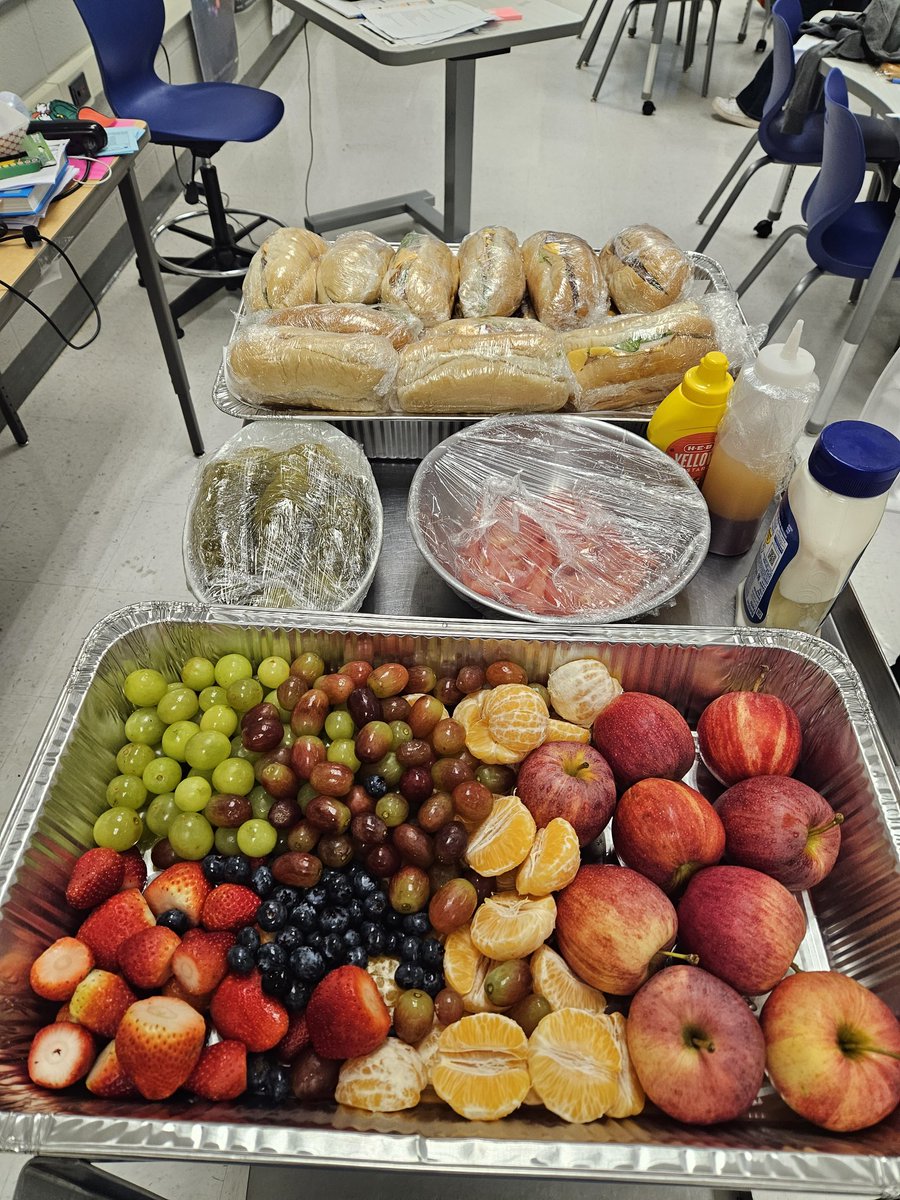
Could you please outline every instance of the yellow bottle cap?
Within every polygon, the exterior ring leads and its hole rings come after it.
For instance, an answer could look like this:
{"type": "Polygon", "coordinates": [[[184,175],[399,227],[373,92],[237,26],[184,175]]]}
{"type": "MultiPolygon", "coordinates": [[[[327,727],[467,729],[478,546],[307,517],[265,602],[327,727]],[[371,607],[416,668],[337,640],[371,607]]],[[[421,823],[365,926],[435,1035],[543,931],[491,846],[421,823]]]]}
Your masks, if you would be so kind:
{"type": "Polygon", "coordinates": [[[682,390],[685,397],[698,404],[712,406],[723,404],[734,383],[733,377],[729,374],[727,357],[719,351],[713,351],[706,354],[698,365],[688,370],[683,379],[682,390]]]}

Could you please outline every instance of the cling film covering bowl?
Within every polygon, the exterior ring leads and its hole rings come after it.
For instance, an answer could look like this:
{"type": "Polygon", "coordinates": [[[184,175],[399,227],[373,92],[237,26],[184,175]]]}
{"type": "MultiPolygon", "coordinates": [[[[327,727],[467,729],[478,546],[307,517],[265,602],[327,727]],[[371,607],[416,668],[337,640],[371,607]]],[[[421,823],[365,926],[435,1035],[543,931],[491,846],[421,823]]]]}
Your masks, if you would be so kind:
{"type": "Polygon", "coordinates": [[[137,665],[156,667],[172,678],[186,657],[239,651],[253,659],[314,649],[331,668],[353,658],[428,664],[440,673],[502,658],[517,661],[538,681],[563,662],[588,655],[600,657],[627,688],[663,694],[693,722],[708,702],[723,691],[761,685],[796,708],[806,735],[799,775],[846,815],[842,853],[835,869],[806,902],[818,959],[852,975],[896,1009],[900,1004],[900,811],[894,778],[883,757],[872,714],[857,675],[842,654],[814,636],[769,631],[633,626],[580,631],[482,621],[466,623],[417,618],[299,613],[243,610],[148,602],[107,617],[87,638],[0,836],[0,1149],[86,1158],[178,1158],[484,1174],[709,1186],[737,1190],[801,1190],[872,1196],[900,1195],[900,1113],[862,1133],[834,1136],[801,1122],[767,1089],[744,1119],[705,1129],[683,1126],[649,1109],[638,1118],[569,1126],[538,1108],[524,1108],[499,1123],[467,1123],[438,1103],[383,1117],[333,1105],[263,1109],[239,1103],[215,1104],[178,1097],[162,1103],[95,1099],[79,1088],[54,1095],[31,1086],[24,1069],[30,1038],[56,1011],[28,990],[29,963],[50,941],[77,928],[77,918],[63,904],[65,883],[75,857],[89,845],[92,822],[105,806],[105,790],[123,734],[122,680],[137,665]]]}

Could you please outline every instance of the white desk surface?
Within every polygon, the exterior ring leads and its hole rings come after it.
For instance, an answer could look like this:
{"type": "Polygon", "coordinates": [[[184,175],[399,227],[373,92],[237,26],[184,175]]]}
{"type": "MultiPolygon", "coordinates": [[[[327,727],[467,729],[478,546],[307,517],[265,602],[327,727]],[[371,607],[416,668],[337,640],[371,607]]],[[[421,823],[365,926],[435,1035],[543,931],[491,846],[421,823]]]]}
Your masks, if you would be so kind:
{"type": "MultiPolygon", "coordinates": [[[[837,66],[845,76],[848,91],[866,103],[879,115],[900,118],[900,84],[892,84],[869,63],[846,60],[834,57],[823,59],[823,71],[837,66]]],[[[796,51],[801,52],[820,43],[821,39],[805,34],[796,44],[796,51]]],[[[818,22],[836,14],[842,10],[831,8],[817,12],[813,20],[818,22]]]]}

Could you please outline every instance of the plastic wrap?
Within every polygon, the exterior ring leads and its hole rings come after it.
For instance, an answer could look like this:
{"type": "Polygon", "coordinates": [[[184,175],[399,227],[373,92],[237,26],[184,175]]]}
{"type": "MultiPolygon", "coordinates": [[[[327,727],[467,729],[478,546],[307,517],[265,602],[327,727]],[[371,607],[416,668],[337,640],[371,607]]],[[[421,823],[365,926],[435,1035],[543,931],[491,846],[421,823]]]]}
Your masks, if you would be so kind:
{"type": "Polygon", "coordinates": [[[378,300],[382,281],[394,254],[392,246],[376,235],[366,231],[359,230],[340,235],[328,248],[318,263],[317,282],[317,297],[320,303],[372,303],[378,300]]]}
{"type": "Polygon", "coordinates": [[[357,611],[366,595],[380,552],[383,522],[379,493],[366,457],[355,442],[326,423],[274,422],[250,425],[228,441],[211,460],[200,468],[188,505],[183,548],[186,578],[192,594],[205,603],[338,611],[357,611]]]}
{"type": "Polygon", "coordinates": [[[410,497],[409,521],[419,549],[469,597],[515,615],[609,621],[645,613],[686,585],[705,555],[709,534],[708,510],[697,488],[669,458],[634,435],[596,421],[542,417],[487,420],[456,435],[432,452],[419,468],[410,497]]]}
{"type": "Polygon", "coordinates": [[[253,256],[243,281],[243,296],[247,308],[252,311],[311,303],[316,300],[316,279],[319,261],[327,249],[327,243],[315,233],[299,228],[280,228],[267,238],[253,256]]]}
{"type": "Polygon", "coordinates": [[[599,269],[597,257],[588,243],[576,235],[545,230],[534,234],[525,241],[522,248],[528,291],[533,306],[539,320],[556,330],[571,330],[598,322],[608,315],[608,292],[599,269]]]}
{"type": "Polygon", "coordinates": [[[654,312],[683,298],[692,275],[691,264],[683,252],[669,236],[651,225],[635,225],[627,227],[609,241],[599,254],[600,266],[612,300],[621,314],[654,312]]]}
{"type": "Polygon", "coordinates": [[[445,243],[429,233],[412,231],[403,238],[393,256],[382,283],[380,296],[383,302],[408,309],[428,325],[433,325],[450,319],[457,292],[459,273],[457,258],[445,243]]]}
{"type": "Polygon", "coordinates": [[[420,337],[424,327],[421,321],[406,309],[377,304],[335,303],[331,304],[312,304],[251,314],[246,323],[259,323],[271,326],[285,326],[337,334],[365,334],[387,338],[396,350],[420,337]]]}
{"type": "Polygon", "coordinates": [[[817,376],[803,387],[778,385],[763,380],[749,363],[741,372],[729,397],[728,406],[717,430],[716,443],[751,473],[772,481],[773,492],[782,489],[793,469],[793,451],[819,392],[819,382],[817,376]]]}
{"type": "Polygon", "coordinates": [[[578,390],[560,335],[533,320],[496,317],[482,320],[462,319],[449,321],[435,327],[401,352],[396,385],[397,406],[406,413],[493,414],[504,412],[554,412],[567,404],[578,390]]]}
{"type": "Polygon", "coordinates": [[[516,235],[506,227],[485,227],[465,237],[458,250],[459,274],[458,307],[462,317],[473,318],[496,316],[508,317],[515,314],[522,303],[526,286],[523,257],[516,235]]]}

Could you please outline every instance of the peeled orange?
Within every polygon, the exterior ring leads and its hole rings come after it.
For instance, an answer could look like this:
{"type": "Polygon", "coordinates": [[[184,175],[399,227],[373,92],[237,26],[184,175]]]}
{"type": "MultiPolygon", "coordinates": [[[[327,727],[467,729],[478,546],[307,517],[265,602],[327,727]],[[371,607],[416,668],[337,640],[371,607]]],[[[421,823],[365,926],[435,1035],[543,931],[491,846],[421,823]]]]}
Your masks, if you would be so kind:
{"type": "Polygon", "coordinates": [[[553,708],[564,720],[586,728],[591,726],[596,715],[623,691],[622,687],[601,662],[591,659],[578,659],[563,665],[551,673],[547,684],[553,708]]]}
{"type": "Polygon", "coordinates": [[[494,800],[490,814],[470,836],[466,853],[466,859],[469,865],[480,874],[487,877],[496,877],[519,866],[526,858],[534,842],[536,834],[536,825],[533,817],[521,800],[514,796],[498,796],[494,800]]]}
{"type": "Polygon", "coordinates": [[[549,946],[543,944],[533,953],[530,964],[534,991],[545,998],[553,1010],[572,1008],[603,1014],[606,1009],[606,998],[603,993],[586,984],[575,975],[560,955],[549,946]]]}
{"type": "Polygon", "coordinates": [[[554,818],[544,827],[539,830],[527,857],[519,869],[515,885],[518,892],[524,895],[545,896],[566,886],[575,878],[581,863],[580,846],[578,836],[571,824],[563,818],[554,818]]]}
{"type": "Polygon", "coordinates": [[[549,713],[543,697],[525,684],[503,684],[489,691],[482,704],[481,716],[493,739],[522,758],[543,742],[549,718],[549,713]]]}
{"type": "Polygon", "coordinates": [[[529,1090],[530,1080],[527,1064],[528,1042],[522,1030],[513,1020],[500,1014],[482,1013],[465,1017],[444,1029],[439,1044],[437,1059],[432,1072],[432,1083],[437,1094],[458,1114],[472,1120],[494,1120],[504,1117],[520,1106],[529,1090]]]}
{"type": "Polygon", "coordinates": [[[536,1027],[528,1042],[528,1066],[533,1086],[545,1107],[565,1120],[576,1123],[593,1121],[604,1115],[617,1098],[621,1059],[619,1050],[603,1017],[582,1010],[567,1008],[548,1014],[536,1027]]]}
{"type": "Polygon", "coordinates": [[[471,939],[475,947],[488,957],[499,962],[526,957],[538,948],[552,932],[556,922],[556,904],[551,896],[536,898],[523,897],[514,892],[503,892],[487,898],[477,910],[471,923],[471,939]]]}
{"type": "Polygon", "coordinates": [[[645,1107],[645,1095],[630,1058],[627,1047],[626,1028],[626,1019],[622,1013],[614,1012],[602,1017],[606,1022],[615,1043],[620,1053],[621,1063],[618,1079],[618,1090],[616,1098],[607,1111],[607,1116],[615,1118],[624,1118],[638,1115],[645,1107]]]}
{"type": "Polygon", "coordinates": [[[415,1044],[415,1048],[421,1060],[426,1073],[426,1077],[430,1081],[432,1069],[436,1062],[439,1044],[444,1027],[436,1020],[431,1029],[422,1040],[415,1044]]]}
{"type": "Polygon", "coordinates": [[[368,1055],[347,1060],[341,1066],[334,1097],[339,1103],[376,1112],[393,1112],[414,1107],[419,1103],[421,1092],[428,1082],[427,1071],[422,1058],[415,1048],[395,1038],[389,1038],[377,1049],[368,1055]]]}
{"type": "Polygon", "coordinates": [[[556,741],[566,741],[586,743],[591,743],[591,730],[587,728],[551,717],[548,723],[544,738],[544,743],[556,741]]]}
{"type": "Polygon", "coordinates": [[[474,945],[471,938],[470,925],[464,925],[447,935],[444,945],[443,972],[446,984],[461,996],[469,992],[475,984],[477,971],[483,955],[474,945]]]}
{"type": "Polygon", "coordinates": [[[395,981],[395,973],[401,961],[395,957],[382,955],[370,958],[367,967],[367,971],[373,979],[381,997],[389,1011],[392,1011],[403,989],[398,986],[395,981]]]}

